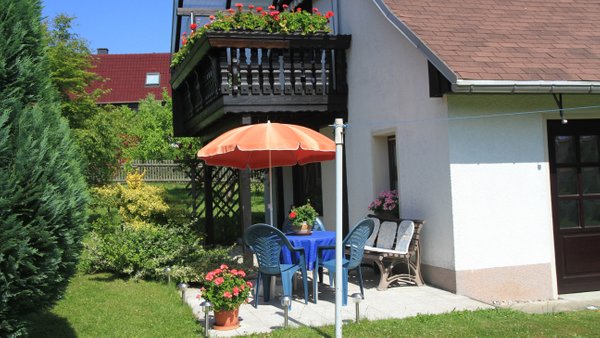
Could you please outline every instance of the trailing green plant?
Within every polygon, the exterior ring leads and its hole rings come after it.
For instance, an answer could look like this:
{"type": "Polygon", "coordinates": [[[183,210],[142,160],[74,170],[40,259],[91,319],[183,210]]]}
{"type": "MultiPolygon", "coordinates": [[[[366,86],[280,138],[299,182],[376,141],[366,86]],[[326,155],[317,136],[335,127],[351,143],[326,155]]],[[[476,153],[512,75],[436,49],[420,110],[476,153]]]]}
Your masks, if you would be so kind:
{"type": "Polygon", "coordinates": [[[331,32],[328,24],[331,17],[335,14],[330,11],[325,14],[321,14],[317,8],[313,8],[313,13],[298,8],[295,11],[290,7],[283,5],[283,11],[277,11],[275,6],[269,6],[267,11],[260,6],[248,5],[246,12],[242,3],[235,4],[236,9],[230,9],[226,11],[220,11],[215,15],[209,17],[211,21],[202,27],[198,27],[196,23],[190,24],[190,34],[184,33],[181,38],[181,46],[178,52],[173,55],[171,67],[175,67],[182,62],[194,44],[208,31],[262,31],[270,33],[287,34],[295,34],[308,35],[323,32],[331,32]]]}
{"type": "Polygon", "coordinates": [[[48,309],[62,296],[75,270],[81,247],[81,240],[86,222],[88,197],[86,184],[80,168],[81,159],[72,138],[67,123],[61,116],[57,92],[53,88],[50,82],[48,61],[43,44],[43,27],[41,23],[41,4],[39,0],[0,0],[0,337],[18,336],[26,334],[24,315],[48,309]]]}

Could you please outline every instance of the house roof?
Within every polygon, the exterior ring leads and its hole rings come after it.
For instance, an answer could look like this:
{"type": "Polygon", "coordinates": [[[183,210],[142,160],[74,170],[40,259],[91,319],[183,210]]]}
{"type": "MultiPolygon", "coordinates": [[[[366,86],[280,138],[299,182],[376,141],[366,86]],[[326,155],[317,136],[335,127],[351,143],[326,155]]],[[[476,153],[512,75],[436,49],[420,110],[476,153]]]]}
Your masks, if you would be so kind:
{"type": "Polygon", "coordinates": [[[600,86],[600,30],[598,26],[600,19],[600,0],[447,0],[443,1],[429,0],[373,0],[388,19],[411,41],[426,54],[429,59],[452,84],[455,91],[462,85],[487,84],[524,86],[528,85],[565,86],[589,86],[589,92],[599,90],[594,86],[600,86]]]}
{"type": "Polygon", "coordinates": [[[90,88],[95,89],[99,87],[112,90],[99,98],[98,103],[105,104],[135,103],[146,97],[149,93],[153,93],[156,98],[161,98],[163,89],[166,88],[171,96],[171,88],[169,84],[170,78],[170,53],[153,53],[151,54],[102,54],[94,55],[95,61],[95,67],[93,71],[103,77],[107,81],[103,83],[93,83],[90,88]],[[146,86],[146,77],[147,73],[160,73],[159,85],[146,86]]]}

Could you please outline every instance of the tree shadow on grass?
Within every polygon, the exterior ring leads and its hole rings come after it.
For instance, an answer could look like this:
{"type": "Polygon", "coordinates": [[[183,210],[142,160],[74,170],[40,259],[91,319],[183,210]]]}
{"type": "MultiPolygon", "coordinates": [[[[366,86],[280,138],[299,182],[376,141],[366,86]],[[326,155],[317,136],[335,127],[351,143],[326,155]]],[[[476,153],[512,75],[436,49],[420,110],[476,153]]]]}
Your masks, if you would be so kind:
{"type": "Polygon", "coordinates": [[[95,275],[89,279],[93,281],[106,282],[112,282],[116,280],[125,280],[125,279],[120,277],[119,275],[111,273],[104,273],[96,275],[95,275]]]}
{"type": "Polygon", "coordinates": [[[29,315],[27,319],[29,323],[29,336],[32,337],[41,337],[39,338],[50,337],[77,338],[77,334],[70,324],[67,319],[56,315],[50,312],[45,311],[45,312],[29,315]]]}

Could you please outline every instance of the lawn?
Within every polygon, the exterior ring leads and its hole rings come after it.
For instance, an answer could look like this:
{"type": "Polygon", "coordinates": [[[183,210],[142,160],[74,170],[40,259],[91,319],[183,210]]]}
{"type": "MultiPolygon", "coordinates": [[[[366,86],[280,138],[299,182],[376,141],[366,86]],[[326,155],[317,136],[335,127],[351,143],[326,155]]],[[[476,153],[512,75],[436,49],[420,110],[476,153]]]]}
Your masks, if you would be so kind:
{"type": "Polygon", "coordinates": [[[189,306],[182,304],[175,287],[162,283],[141,281],[137,282],[115,278],[110,274],[96,274],[94,275],[80,275],[73,278],[63,299],[50,311],[30,318],[32,322],[31,337],[38,337],[197,337],[202,334],[199,323],[197,323],[189,306]]]}
{"type": "MultiPolygon", "coordinates": [[[[65,296],[50,312],[32,317],[32,337],[199,337],[203,332],[188,306],[183,305],[174,287],[162,283],[125,281],[108,274],[76,276],[72,281],[65,296]]],[[[440,315],[425,315],[399,320],[363,321],[358,324],[352,323],[343,326],[344,337],[413,337],[417,336],[454,337],[509,337],[600,336],[600,312],[591,310],[551,314],[535,315],[502,309],[470,312],[456,312],[440,315]]],[[[252,337],[317,337],[334,335],[333,326],[319,327],[306,327],[283,330],[276,330],[269,334],[256,335],[252,337]]]]}
{"type": "MultiPolygon", "coordinates": [[[[352,323],[343,326],[343,337],[564,337],[568,336],[587,337],[600,337],[600,311],[580,311],[549,314],[527,314],[517,311],[501,309],[498,310],[487,310],[456,312],[439,315],[422,315],[405,319],[395,319],[376,321],[362,321],[358,324],[352,323]]],[[[306,327],[274,331],[270,334],[254,335],[248,337],[335,337],[333,325],[324,327],[306,327]]]]}

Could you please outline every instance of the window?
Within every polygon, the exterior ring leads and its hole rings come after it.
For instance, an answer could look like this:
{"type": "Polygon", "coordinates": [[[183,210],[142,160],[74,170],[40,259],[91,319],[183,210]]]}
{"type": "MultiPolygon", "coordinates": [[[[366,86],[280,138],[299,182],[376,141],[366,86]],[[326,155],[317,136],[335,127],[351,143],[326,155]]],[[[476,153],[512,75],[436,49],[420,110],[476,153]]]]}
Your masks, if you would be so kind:
{"type": "Polygon", "coordinates": [[[397,190],[398,186],[397,168],[396,155],[396,140],[395,136],[390,136],[387,138],[388,152],[389,178],[390,184],[390,190],[397,190]]]}
{"type": "Polygon", "coordinates": [[[146,76],[146,80],[145,85],[148,86],[159,86],[160,82],[160,73],[147,73],[146,76]]]}

